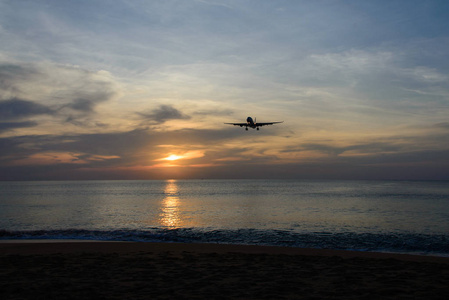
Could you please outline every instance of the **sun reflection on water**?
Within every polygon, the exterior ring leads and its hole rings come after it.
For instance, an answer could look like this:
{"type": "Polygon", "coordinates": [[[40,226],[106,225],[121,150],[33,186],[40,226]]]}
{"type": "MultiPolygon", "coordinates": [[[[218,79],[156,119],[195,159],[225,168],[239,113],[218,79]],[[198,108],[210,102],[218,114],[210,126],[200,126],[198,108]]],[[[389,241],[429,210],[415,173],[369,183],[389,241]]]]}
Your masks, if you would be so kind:
{"type": "Polygon", "coordinates": [[[163,199],[161,207],[160,220],[161,225],[169,227],[177,227],[180,225],[181,221],[179,213],[179,206],[178,187],[175,180],[167,180],[166,185],[164,189],[165,198],[163,199]]]}

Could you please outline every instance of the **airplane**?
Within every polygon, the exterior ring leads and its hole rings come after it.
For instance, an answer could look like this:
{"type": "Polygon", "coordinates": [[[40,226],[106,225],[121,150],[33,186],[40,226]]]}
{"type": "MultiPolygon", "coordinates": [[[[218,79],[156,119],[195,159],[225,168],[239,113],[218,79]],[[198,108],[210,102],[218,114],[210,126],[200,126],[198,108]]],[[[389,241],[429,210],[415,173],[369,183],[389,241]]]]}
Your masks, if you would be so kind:
{"type": "Polygon", "coordinates": [[[256,123],[256,117],[253,122],[253,120],[251,117],[247,117],[246,122],[247,123],[223,123],[226,124],[243,127],[244,126],[245,126],[245,130],[248,130],[248,127],[259,130],[259,127],[263,126],[276,124],[279,123],[284,123],[282,122],[284,121],[276,122],[256,123]]]}

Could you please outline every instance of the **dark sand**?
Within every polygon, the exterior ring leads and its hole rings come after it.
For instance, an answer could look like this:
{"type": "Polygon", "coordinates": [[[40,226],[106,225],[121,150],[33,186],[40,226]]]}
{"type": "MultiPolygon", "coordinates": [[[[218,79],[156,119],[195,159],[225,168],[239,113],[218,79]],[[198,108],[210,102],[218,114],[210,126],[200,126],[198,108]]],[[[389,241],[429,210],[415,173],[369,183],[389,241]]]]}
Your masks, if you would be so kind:
{"type": "Polygon", "coordinates": [[[449,292],[449,258],[375,253],[274,247],[198,244],[103,242],[66,242],[58,243],[41,241],[37,243],[29,242],[0,243],[0,299],[447,299],[449,292]]]}

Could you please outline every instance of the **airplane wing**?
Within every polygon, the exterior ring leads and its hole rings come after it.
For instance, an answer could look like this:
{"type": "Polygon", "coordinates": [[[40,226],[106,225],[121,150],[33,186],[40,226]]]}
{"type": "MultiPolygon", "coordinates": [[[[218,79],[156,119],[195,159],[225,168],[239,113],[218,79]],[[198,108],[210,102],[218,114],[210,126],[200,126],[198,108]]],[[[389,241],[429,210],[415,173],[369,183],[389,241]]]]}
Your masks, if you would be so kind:
{"type": "Polygon", "coordinates": [[[279,123],[283,123],[283,121],[279,121],[281,122],[270,122],[260,123],[256,123],[255,126],[262,126],[271,125],[279,123]]]}
{"type": "Polygon", "coordinates": [[[223,123],[226,124],[237,126],[246,126],[249,124],[247,123],[223,123]]]}

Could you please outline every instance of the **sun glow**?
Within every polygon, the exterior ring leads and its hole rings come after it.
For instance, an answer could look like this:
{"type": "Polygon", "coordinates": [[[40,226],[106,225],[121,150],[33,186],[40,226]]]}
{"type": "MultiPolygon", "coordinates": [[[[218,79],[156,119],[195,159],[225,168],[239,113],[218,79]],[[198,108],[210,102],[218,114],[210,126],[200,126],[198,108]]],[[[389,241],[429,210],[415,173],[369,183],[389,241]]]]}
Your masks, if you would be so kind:
{"type": "Polygon", "coordinates": [[[191,150],[193,151],[188,151],[184,153],[180,154],[182,155],[170,154],[169,156],[162,158],[154,160],[156,161],[175,161],[181,159],[190,159],[199,158],[204,156],[204,151],[202,150],[191,150]]]}
{"type": "Polygon", "coordinates": [[[183,158],[183,156],[176,155],[172,154],[173,155],[170,155],[167,157],[161,159],[161,160],[165,160],[172,161],[177,160],[183,158]]]}

